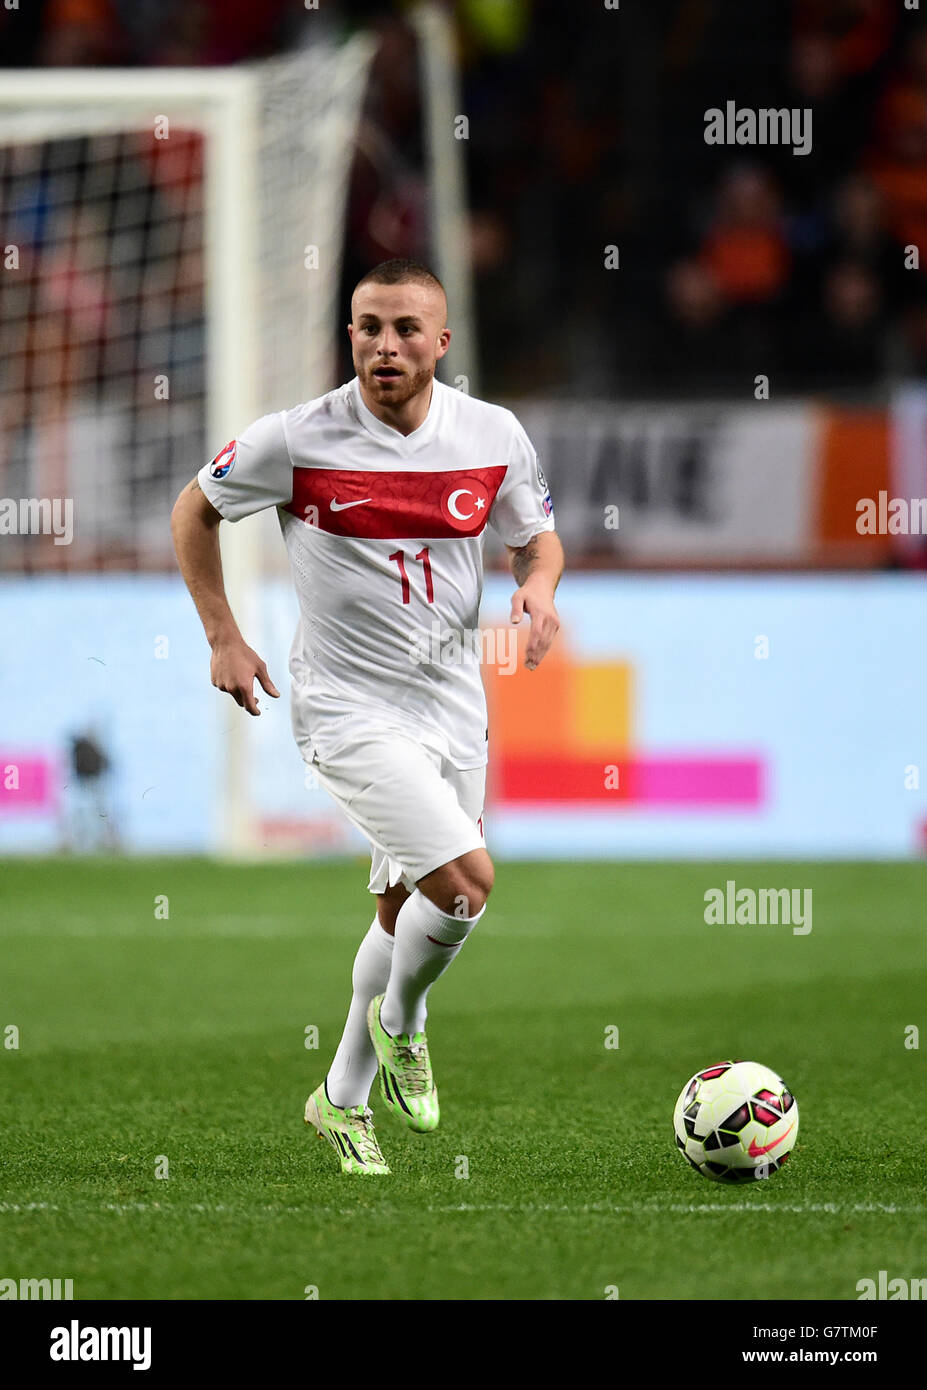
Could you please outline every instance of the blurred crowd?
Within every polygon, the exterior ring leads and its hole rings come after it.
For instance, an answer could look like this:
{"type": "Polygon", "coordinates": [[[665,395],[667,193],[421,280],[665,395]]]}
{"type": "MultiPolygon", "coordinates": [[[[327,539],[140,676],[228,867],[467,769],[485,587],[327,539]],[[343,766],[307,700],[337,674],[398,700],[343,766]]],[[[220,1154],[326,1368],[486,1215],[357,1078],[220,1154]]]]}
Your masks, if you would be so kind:
{"type": "MultiPolygon", "coordinates": [[[[139,66],[222,65],[272,54],[289,41],[288,25],[297,17],[293,0],[170,0],[28,0],[16,10],[0,11],[0,64],[11,67],[46,66],[139,66]]],[[[300,0],[297,8],[306,13],[300,0]]]]}
{"type": "MultiPolygon", "coordinates": [[[[658,0],[643,6],[564,5],[558,0],[499,0],[498,4],[458,1],[456,9],[463,67],[463,110],[469,117],[470,246],[476,277],[484,389],[501,395],[614,396],[740,395],[763,373],[775,392],[876,396],[893,380],[927,371],[927,20],[893,0],[658,0]],[[706,145],[705,112],[731,100],[746,108],[812,109],[812,149],[706,145]]],[[[400,20],[378,20],[384,42],[367,110],[373,153],[360,150],[355,171],[347,283],[382,256],[427,254],[413,39],[400,20]]]]}
{"type": "MultiPolygon", "coordinates": [[[[471,123],[466,149],[483,391],[499,396],[741,394],[763,372],[780,392],[878,393],[894,379],[927,371],[927,22],[897,0],[664,0],[610,10],[597,0],[448,0],[456,17],[462,68],[462,108],[471,123]],[[814,144],[804,157],[787,148],[706,145],[704,112],[730,100],[745,108],[812,108],[814,144]]],[[[341,319],[350,287],[369,266],[389,256],[430,257],[420,85],[408,8],[401,0],[325,0],[315,13],[298,0],[37,0],[17,10],[0,9],[0,61],[8,66],[229,64],[312,42],[313,23],[373,27],[380,41],[352,175],[341,319]]],[[[341,376],[351,372],[345,347],[341,376]]]]}
{"type": "MultiPolygon", "coordinates": [[[[726,149],[719,169],[717,146],[693,150],[690,171],[679,170],[679,233],[666,244],[660,329],[651,345],[653,370],[683,384],[701,379],[708,388],[746,373],[766,372],[793,391],[822,390],[855,394],[902,376],[920,375],[927,367],[927,204],[927,30],[914,14],[888,0],[793,0],[784,32],[774,24],[764,36],[763,53],[741,64],[736,82],[725,83],[710,63],[702,73],[693,53],[684,73],[706,106],[724,104],[712,96],[734,97],[743,105],[810,109],[813,114],[813,149],[804,157],[782,148],[761,150],[762,158],[743,158],[752,151],[726,149]],[[694,365],[699,359],[712,365],[702,374],[694,365]]],[[[683,83],[674,101],[674,124],[690,103],[683,83]]]]}

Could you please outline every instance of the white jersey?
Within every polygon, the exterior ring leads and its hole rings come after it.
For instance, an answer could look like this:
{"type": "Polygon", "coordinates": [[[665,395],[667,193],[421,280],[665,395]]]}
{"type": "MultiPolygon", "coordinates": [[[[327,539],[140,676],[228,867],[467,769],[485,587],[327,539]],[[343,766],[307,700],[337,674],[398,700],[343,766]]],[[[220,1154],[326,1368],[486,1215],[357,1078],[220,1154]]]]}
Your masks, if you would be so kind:
{"type": "Polygon", "coordinates": [[[489,522],[508,546],[519,547],[555,525],[549,490],[533,446],[515,416],[506,409],[470,397],[435,380],[428,414],[421,426],[407,436],[379,420],[363,402],[357,377],[320,398],[257,420],[198,473],[204,495],[231,522],[276,505],[299,600],[300,621],[290,653],[294,733],[320,752],[362,736],[363,727],[401,727],[464,770],[485,764],[488,732],[478,639],[484,529],[489,522]],[[440,643],[453,660],[435,659],[440,643]]]}

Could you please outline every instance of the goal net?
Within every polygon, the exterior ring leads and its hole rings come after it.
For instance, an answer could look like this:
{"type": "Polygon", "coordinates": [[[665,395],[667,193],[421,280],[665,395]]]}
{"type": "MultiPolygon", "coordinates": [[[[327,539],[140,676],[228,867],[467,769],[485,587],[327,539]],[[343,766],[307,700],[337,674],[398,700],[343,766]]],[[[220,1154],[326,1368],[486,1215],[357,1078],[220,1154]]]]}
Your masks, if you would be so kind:
{"type": "MultiPolygon", "coordinates": [[[[350,176],[377,41],[363,30],[346,38],[331,31],[314,31],[312,44],[281,58],[224,69],[57,69],[4,72],[0,98],[0,499],[23,499],[21,533],[3,533],[0,567],[15,574],[31,571],[177,573],[169,522],[172,501],[192,475],[256,417],[317,397],[338,384],[335,318],[341,282],[350,176]]],[[[339,853],[358,845],[358,837],[300,768],[285,703],[260,694],[263,717],[253,720],[216,694],[218,750],[203,749],[203,776],[215,787],[210,844],[232,856],[279,852],[339,853]]],[[[458,100],[452,21],[441,5],[422,2],[409,11],[419,50],[431,259],[448,289],[455,334],[453,369],[464,389],[477,390],[460,144],[454,130],[458,100]]],[[[287,658],[298,615],[277,520],[272,510],[219,529],[226,591],[245,639],[263,656],[279,689],[287,689],[287,658]]],[[[207,682],[208,649],[193,653],[207,682]]],[[[165,780],[189,778],[175,760],[165,780]]],[[[143,696],[152,682],[139,671],[143,696]]]]}
{"type": "MultiPolygon", "coordinates": [[[[336,384],[333,315],[338,293],[351,156],[374,44],[361,32],[344,42],[325,39],[286,57],[230,69],[64,70],[6,72],[0,88],[0,323],[0,497],[23,499],[23,536],[7,525],[0,561],[7,572],[128,570],[176,572],[169,522],[172,500],[195,472],[255,417],[322,394],[336,384]],[[43,508],[53,520],[71,513],[71,537],[41,526],[43,508]]],[[[229,709],[217,762],[215,843],[232,854],[258,849],[265,840],[258,770],[273,752],[245,724],[289,725],[283,709],[274,721],[233,719],[229,709]]],[[[255,647],[267,640],[261,611],[282,543],[272,513],[220,528],[227,592],[242,630],[255,647]]]]}

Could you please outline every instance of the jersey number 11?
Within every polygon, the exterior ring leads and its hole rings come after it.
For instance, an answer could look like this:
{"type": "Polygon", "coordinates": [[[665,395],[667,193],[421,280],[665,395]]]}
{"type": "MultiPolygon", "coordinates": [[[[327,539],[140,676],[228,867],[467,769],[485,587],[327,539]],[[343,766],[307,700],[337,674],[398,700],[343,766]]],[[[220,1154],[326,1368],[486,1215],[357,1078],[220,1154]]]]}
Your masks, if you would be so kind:
{"type": "MultiPolygon", "coordinates": [[[[402,601],[405,604],[410,602],[410,584],[405,565],[405,558],[403,550],[398,550],[388,557],[390,561],[396,561],[398,566],[401,579],[402,601]]],[[[425,578],[427,602],[434,603],[434,596],[433,579],[427,545],[413,557],[417,560],[421,560],[425,578]]]]}

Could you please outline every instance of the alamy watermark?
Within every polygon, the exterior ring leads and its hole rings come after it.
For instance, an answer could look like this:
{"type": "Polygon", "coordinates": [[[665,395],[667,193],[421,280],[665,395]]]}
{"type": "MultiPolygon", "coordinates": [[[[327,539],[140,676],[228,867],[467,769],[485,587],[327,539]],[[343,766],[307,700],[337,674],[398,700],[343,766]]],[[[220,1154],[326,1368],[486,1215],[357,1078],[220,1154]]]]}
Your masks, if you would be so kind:
{"type": "Polygon", "coordinates": [[[903,1301],[910,1300],[927,1301],[927,1278],[909,1279],[898,1277],[890,1279],[886,1270],[879,1270],[876,1278],[861,1278],[856,1285],[858,1301],[873,1300],[903,1301]]]}
{"type": "Polygon", "coordinates": [[[33,1300],[70,1301],[74,1300],[74,1282],[72,1278],[7,1278],[0,1278],[0,1301],[29,1301],[33,1300]]]}
{"type": "Polygon", "coordinates": [[[73,498],[0,498],[0,537],[16,535],[53,535],[55,545],[70,545],[73,539],[73,498]]]}
{"type": "Polygon", "coordinates": [[[703,918],[707,925],[792,925],[793,934],[809,934],[812,929],[812,889],[767,888],[758,890],[737,887],[735,880],[727,880],[724,889],[714,888],[706,890],[704,897],[705,906],[703,918]]]}
{"type": "Polygon", "coordinates": [[[515,627],[456,629],[444,627],[438,620],[433,620],[430,631],[419,629],[412,636],[410,647],[410,659],[415,665],[430,666],[456,666],[467,663],[474,657],[481,663],[497,667],[501,675],[512,675],[517,668],[518,652],[518,635],[515,627]]]}
{"type": "Polygon", "coordinates": [[[860,498],[856,504],[857,517],[856,524],[857,533],[861,535],[927,535],[927,498],[889,498],[887,491],[881,490],[875,498],[860,498]]]}
{"type": "Polygon", "coordinates": [[[711,145],[767,146],[771,145],[792,146],[792,155],[807,156],[812,150],[812,108],[738,108],[735,101],[729,99],[723,108],[710,108],[704,112],[705,125],[704,142],[711,145]]]}
{"type": "Polygon", "coordinates": [[[69,1326],[58,1326],[51,1330],[50,1358],[55,1361],[129,1361],[133,1363],[133,1370],[148,1370],[151,1365],[151,1327],[81,1326],[78,1319],[72,1319],[69,1326]]]}

